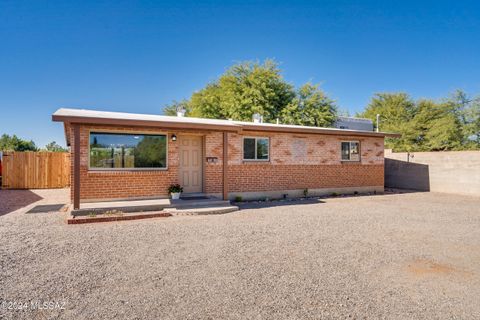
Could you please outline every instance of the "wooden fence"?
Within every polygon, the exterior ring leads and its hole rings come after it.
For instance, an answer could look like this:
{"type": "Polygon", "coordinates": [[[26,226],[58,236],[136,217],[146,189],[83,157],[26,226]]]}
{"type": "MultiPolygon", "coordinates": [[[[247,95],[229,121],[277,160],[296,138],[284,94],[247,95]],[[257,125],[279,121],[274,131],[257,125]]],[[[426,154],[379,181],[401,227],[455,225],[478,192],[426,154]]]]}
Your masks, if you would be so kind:
{"type": "Polygon", "coordinates": [[[2,160],[2,188],[7,189],[30,189],[53,188],[62,188],[70,186],[70,157],[69,153],[63,152],[4,152],[2,160]]]}

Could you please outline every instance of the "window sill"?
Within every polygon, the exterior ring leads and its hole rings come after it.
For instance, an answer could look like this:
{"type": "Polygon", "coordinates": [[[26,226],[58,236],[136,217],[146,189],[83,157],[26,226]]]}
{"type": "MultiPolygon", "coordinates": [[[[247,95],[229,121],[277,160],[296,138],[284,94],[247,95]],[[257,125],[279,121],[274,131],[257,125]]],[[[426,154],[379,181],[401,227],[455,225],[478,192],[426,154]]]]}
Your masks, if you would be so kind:
{"type": "Polygon", "coordinates": [[[245,163],[270,163],[270,160],[253,160],[243,159],[242,162],[245,163]]]}

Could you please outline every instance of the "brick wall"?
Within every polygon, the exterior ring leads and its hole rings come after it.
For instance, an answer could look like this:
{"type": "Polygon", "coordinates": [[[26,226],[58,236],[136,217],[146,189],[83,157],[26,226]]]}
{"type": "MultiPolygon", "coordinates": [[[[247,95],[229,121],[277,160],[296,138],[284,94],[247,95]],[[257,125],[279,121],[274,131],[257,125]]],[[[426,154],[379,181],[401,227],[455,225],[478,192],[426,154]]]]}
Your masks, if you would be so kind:
{"type": "Polygon", "coordinates": [[[206,193],[222,193],[223,189],[223,132],[213,132],[208,134],[205,138],[205,157],[213,157],[217,158],[217,163],[207,163],[204,159],[204,185],[206,193]]]}
{"type": "MultiPolygon", "coordinates": [[[[218,162],[205,164],[205,174],[204,187],[206,193],[221,193],[223,188],[222,182],[223,158],[223,136],[222,132],[198,131],[168,131],[156,129],[146,128],[103,126],[91,126],[81,125],[80,130],[80,174],[81,178],[80,189],[80,200],[113,199],[136,197],[168,197],[167,187],[173,183],[178,183],[178,165],[179,161],[177,143],[170,140],[170,136],[173,132],[178,136],[182,134],[199,134],[204,136],[205,142],[204,157],[218,157],[218,162]],[[168,134],[168,170],[122,171],[89,171],[88,167],[89,131],[103,131],[149,133],[168,134]]],[[[74,149],[73,128],[69,128],[71,136],[72,168],[73,177],[73,155],[74,149]]],[[[71,194],[72,200],[74,187],[72,182],[71,194]]]]}
{"type": "MultiPolygon", "coordinates": [[[[178,183],[178,151],[177,143],[171,141],[170,136],[173,132],[178,136],[182,134],[201,134],[204,138],[204,192],[219,194],[223,189],[223,133],[211,131],[167,131],[159,129],[127,127],[82,125],[80,129],[80,173],[81,177],[80,192],[81,200],[109,199],[122,198],[168,196],[167,189],[171,183],[178,183]],[[168,170],[136,171],[89,171],[88,167],[89,131],[107,131],[168,134],[168,170]],[[215,157],[218,161],[211,163],[206,163],[205,157],[215,157]]],[[[384,172],[383,139],[371,137],[340,137],[328,135],[249,132],[246,136],[270,137],[270,162],[243,162],[243,135],[228,133],[228,159],[229,193],[238,192],[265,191],[343,187],[383,186],[384,172]],[[342,162],[340,156],[340,141],[357,140],[361,143],[361,162],[342,162]]],[[[74,153],[73,128],[69,127],[71,149],[74,153]]],[[[72,153],[72,175],[74,157],[72,153]]],[[[74,186],[72,182],[72,199],[74,186]]]]}
{"type": "Polygon", "coordinates": [[[234,134],[229,134],[229,192],[251,192],[304,189],[376,186],[384,186],[384,142],[382,138],[368,137],[354,137],[325,135],[249,132],[242,135],[234,134]],[[268,137],[270,141],[270,162],[243,162],[243,136],[253,136],[268,137]],[[360,141],[361,162],[342,162],[340,150],[341,141],[360,141]]]}

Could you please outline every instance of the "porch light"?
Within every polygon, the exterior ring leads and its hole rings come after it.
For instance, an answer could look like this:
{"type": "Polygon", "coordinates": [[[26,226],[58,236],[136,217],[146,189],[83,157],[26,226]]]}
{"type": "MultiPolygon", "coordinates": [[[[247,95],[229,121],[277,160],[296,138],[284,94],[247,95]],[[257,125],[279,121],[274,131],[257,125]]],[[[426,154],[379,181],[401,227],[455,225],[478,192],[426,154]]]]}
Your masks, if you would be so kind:
{"type": "Polygon", "coordinates": [[[171,139],[172,141],[176,141],[177,139],[176,135],[174,134],[172,134],[171,139]]]}

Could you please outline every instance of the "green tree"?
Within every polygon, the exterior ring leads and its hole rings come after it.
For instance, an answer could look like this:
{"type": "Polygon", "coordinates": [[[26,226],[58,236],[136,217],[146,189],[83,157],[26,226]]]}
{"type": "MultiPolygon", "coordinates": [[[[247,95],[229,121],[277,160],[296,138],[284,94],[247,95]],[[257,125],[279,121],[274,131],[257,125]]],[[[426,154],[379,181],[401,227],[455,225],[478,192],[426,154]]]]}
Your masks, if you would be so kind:
{"type": "Polygon", "coordinates": [[[202,90],[193,95],[191,101],[192,111],[193,115],[209,118],[231,118],[236,120],[251,121],[253,114],[257,113],[262,114],[265,122],[274,122],[280,115],[282,109],[292,101],[295,95],[293,86],[286,82],[283,78],[277,63],[272,60],[267,60],[262,64],[255,62],[245,62],[234,65],[229,69],[216,81],[208,85],[202,90]]]}
{"type": "Polygon", "coordinates": [[[37,151],[37,148],[35,144],[32,140],[29,141],[18,138],[15,134],[11,136],[6,134],[3,134],[0,138],[0,151],[37,151]]]}
{"type": "Polygon", "coordinates": [[[476,149],[480,147],[479,141],[480,125],[480,98],[471,99],[462,91],[457,91],[449,98],[436,101],[429,99],[412,100],[406,93],[381,93],[374,96],[361,116],[375,120],[376,114],[380,114],[380,131],[398,132],[403,136],[398,139],[386,139],[386,146],[397,151],[430,151],[476,149]]]}
{"type": "Polygon", "coordinates": [[[308,83],[297,90],[283,78],[278,63],[272,60],[267,60],[263,63],[247,61],[235,64],[216,80],[206,85],[206,87],[194,93],[189,100],[179,103],[175,102],[165,107],[164,114],[175,115],[177,106],[185,107],[188,116],[221,119],[231,119],[243,121],[251,121],[253,114],[257,113],[263,116],[264,121],[274,123],[279,118],[289,123],[304,125],[331,125],[335,116],[336,108],[331,100],[315,85],[308,83]],[[295,115],[296,110],[304,110],[309,114],[304,117],[295,115]]]}
{"type": "Polygon", "coordinates": [[[163,110],[163,114],[170,116],[175,116],[177,115],[177,111],[181,110],[185,110],[186,112],[185,116],[188,116],[191,108],[190,109],[189,101],[187,100],[183,100],[179,102],[178,101],[174,101],[170,104],[166,105],[163,110]]]}
{"type": "Polygon", "coordinates": [[[464,127],[464,134],[466,141],[466,146],[470,149],[480,149],[480,95],[470,101],[470,105],[465,111],[466,123],[464,127]]]}
{"type": "Polygon", "coordinates": [[[459,119],[456,115],[456,108],[455,104],[448,102],[438,103],[432,100],[422,99],[417,102],[417,108],[416,113],[412,122],[415,134],[417,137],[413,149],[420,151],[431,151],[456,150],[462,148],[462,127],[459,119]]]}
{"type": "Polygon", "coordinates": [[[298,89],[296,96],[281,112],[281,117],[282,123],[302,125],[310,126],[329,127],[335,122],[336,118],[337,109],[334,101],[327,97],[325,93],[320,89],[318,85],[307,83],[298,89]]]}
{"type": "Polygon", "coordinates": [[[416,105],[414,100],[406,93],[376,93],[362,114],[359,114],[360,117],[368,118],[375,122],[377,114],[380,114],[380,131],[401,133],[401,138],[387,138],[385,142],[387,148],[391,148],[397,151],[413,151],[414,147],[418,142],[412,121],[416,112],[416,105]]]}
{"type": "Polygon", "coordinates": [[[480,149],[480,96],[472,98],[468,96],[463,90],[457,90],[446,100],[453,105],[455,114],[459,120],[462,130],[462,142],[465,149],[480,149]]]}
{"type": "Polygon", "coordinates": [[[195,117],[199,117],[219,119],[225,119],[229,118],[228,114],[222,101],[224,95],[226,95],[221,91],[223,90],[218,83],[210,83],[203,89],[193,94],[190,100],[190,110],[189,115],[195,117]]]}
{"type": "Polygon", "coordinates": [[[66,152],[69,150],[65,148],[64,148],[58,144],[54,141],[52,141],[45,146],[45,150],[47,151],[54,152],[66,152]]]}

